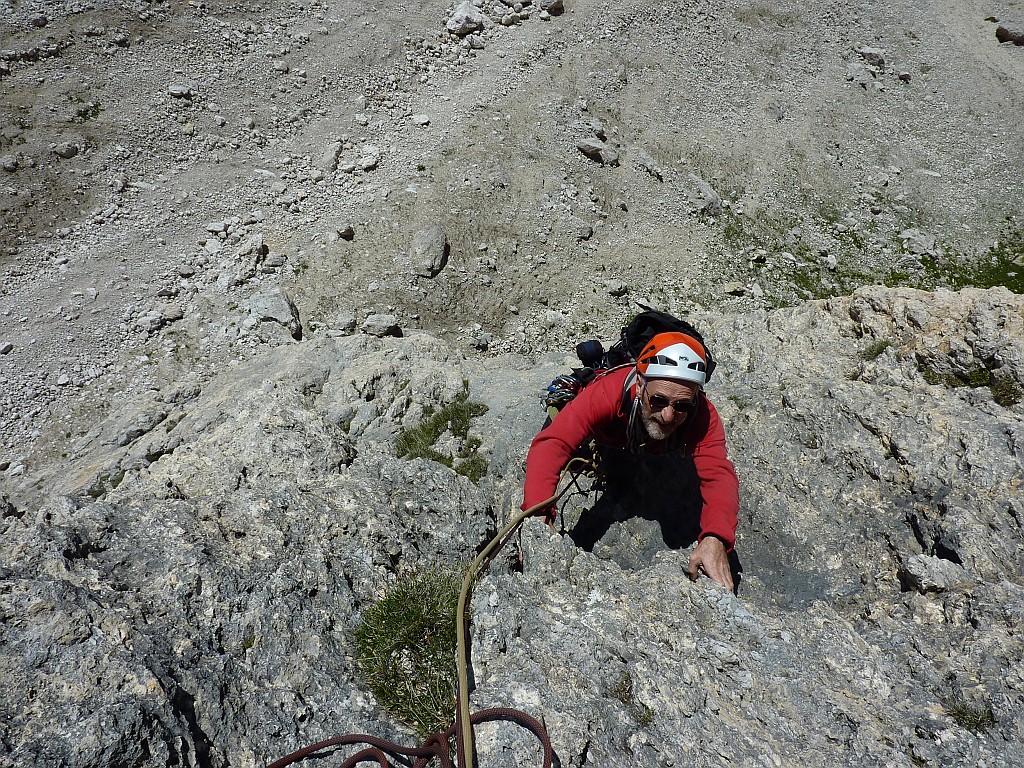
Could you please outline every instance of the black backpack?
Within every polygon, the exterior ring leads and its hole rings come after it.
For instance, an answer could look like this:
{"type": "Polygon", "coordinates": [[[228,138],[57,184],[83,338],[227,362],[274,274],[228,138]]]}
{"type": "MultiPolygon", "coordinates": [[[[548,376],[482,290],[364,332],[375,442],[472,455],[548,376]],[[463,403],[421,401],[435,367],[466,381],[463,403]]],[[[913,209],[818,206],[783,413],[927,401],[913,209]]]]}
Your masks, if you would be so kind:
{"type": "Polygon", "coordinates": [[[706,380],[710,380],[716,364],[701,334],[689,323],[668,314],[638,303],[643,310],[626,326],[621,329],[619,340],[606,350],[600,340],[587,340],[576,345],[575,351],[583,366],[555,378],[548,387],[543,398],[551,419],[588,384],[603,374],[626,365],[633,365],[648,342],[657,334],[667,332],[680,332],[693,337],[703,345],[706,353],[706,380]]]}

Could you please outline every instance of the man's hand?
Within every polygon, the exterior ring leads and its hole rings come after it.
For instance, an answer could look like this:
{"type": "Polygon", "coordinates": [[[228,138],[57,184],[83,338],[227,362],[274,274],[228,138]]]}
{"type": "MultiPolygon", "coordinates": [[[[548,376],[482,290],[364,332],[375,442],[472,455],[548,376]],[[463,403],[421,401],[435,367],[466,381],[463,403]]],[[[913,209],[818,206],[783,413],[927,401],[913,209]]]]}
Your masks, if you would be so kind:
{"type": "Polygon", "coordinates": [[[709,535],[700,541],[690,557],[687,572],[691,580],[696,581],[702,572],[716,582],[727,588],[731,592],[735,590],[725,543],[716,537],[709,535]]]}

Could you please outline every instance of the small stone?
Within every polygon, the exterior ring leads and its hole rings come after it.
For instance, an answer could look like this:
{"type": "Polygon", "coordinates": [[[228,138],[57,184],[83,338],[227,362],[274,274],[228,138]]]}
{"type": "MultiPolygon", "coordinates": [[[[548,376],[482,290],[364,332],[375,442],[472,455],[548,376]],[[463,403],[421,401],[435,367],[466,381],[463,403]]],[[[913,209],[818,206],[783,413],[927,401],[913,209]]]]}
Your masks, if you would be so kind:
{"type": "Polygon", "coordinates": [[[452,15],[446,23],[447,30],[452,34],[462,37],[481,30],[487,22],[487,17],[469,0],[465,0],[455,8],[452,15]]]}
{"type": "Polygon", "coordinates": [[[355,331],[357,322],[356,318],[352,313],[344,312],[331,319],[328,323],[327,336],[334,337],[351,335],[355,331]]]}
{"type": "Polygon", "coordinates": [[[390,336],[401,337],[402,333],[396,316],[392,314],[371,314],[364,321],[361,327],[362,332],[369,335],[380,337],[390,336]]]}
{"type": "Polygon", "coordinates": [[[908,83],[912,81],[912,76],[910,72],[903,71],[898,74],[898,79],[904,83],[908,83]]]}
{"type": "Polygon", "coordinates": [[[725,284],[722,289],[725,294],[735,296],[744,296],[747,292],[746,286],[744,286],[741,282],[733,281],[725,284]]]}
{"type": "Polygon", "coordinates": [[[658,181],[663,181],[664,177],[664,170],[654,159],[649,153],[642,149],[637,151],[637,165],[658,181]]]}
{"type": "Polygon", "coordinates": [[[564,11],[564,5],[563,0],[540,0],[539,6],[542,12],[546,12],[553,16],[561,15],[564,11]]]}
{"type": "Polygon", "coordinates": [[[599,139],[594,137],[587,137],[576,142],[577,149],[589,158],[601,163],[603,165],[617,165],[619,156],[617,151],[612,147],[599,139]]]}
{"type": "Polygon", "coordinates": [[[57,145],[53,148],[54,153],[63,159],[70,159],[75,157],[79,152],[79,147],[77,144],[70,142],[64,142],[57,145]]]}
{"type": "Polygon", "coordinates": [[[342,239],[348,241],[353,241],[355,234],[355,229],[351,226],[347,226],[343,228],[338,230],[338,236],[342,239]]]}
{"type": "Polygon", "coordinates": [[[39,29],[43,28],[47,25],[49,21],[48,17],[44,14],[40,14],[35,16],[34,16],[29,20],[29,24],[33,27],[39,29]]]}
{"type": "Polygon", "coordinates": [[[174,83],[168,86],[168,92],[172,97],[180,99],[191,99],[194,94],[192,87],[184,84],[174,83]]]}
{"type": "Polygon", "coordinates": [[[474,50],[482,50],[485,46],[484,38],[478,34],[470,34],[465,38],[468,43],[470,48],[474,50]]]}
{"type": "Polygon", "coordinates": [[[416,125],[421,126],[426,126],[430,124],[430,119],[428,115],[424,114],[416,114],[411,117],[412,122],[416,125]]]}
{"type": "Polygon", "coordinates": [[[628,292],[628,286],[623,282],[619,280],[609,280],[606,284],[606,288],[610,296],[615,297],[620,297],[626,295],[628,292]]]}
{"type": "Polygon", "coordinates": [[[491,333],[481,330],[473,334],[472,339],[472,344],[475,349],[482,351],[486,351],[493,340],[493,336],[491,333]]]}
{"type": "Polygon", "coordinates": [[[861,61],[847,63],[845,70],[845,79],[849,82],[854,82],[866,87],[866,85],[872,81],[875,75],[861,61]]]}
{"type": "Polygon", "coordinates": [[[696,213],[703,215],[718,216],[723,212],[723,201],[716,191],[706,182],[698,176],[692,173],[688,175],[690,182],[695,188],[695,193],[690,196],[696,208],[696,213]]]}
{"type": "Polygon", "coordinates": [[[6,355],[13,351],[14,347],[13,343],[9,342],[0,343],[0,354],[6,355]]]}
{"type": "Polygon", "coordinates": [[[171,304],[163,306],[160,311],[161,319],[164,324],[175,322],[183,319],[184,315],[182,308],[175,304],[171,304]]]}
{"type": "Polygon", "coordinates": [[[996,38],[1002,43],[1012,43],[1019,46],[1024,46],[1024,22],[1004,23],[999,24],[996,30],[996,38]]]}
{"type": "Polygon", "coordinates": [[[342,153],[343,147],[342,142],[332,142],[324,151],[321,156],[318,166],[328,173],[336,170],[342,153]]]}
{"type": "Polygon", "coordinates": [[[277,287],[253,295],[248,302],[248,308],[251,316],[263,322],[272,322],[277,323],[287,328],[292,337],[297,340],[302,339],[302,327],[298,310],[290,295],[281,288],[277,287]]]}
{"type": "Polygon", "coordinates": [[[898,235],[899,239],[903,242],[905,250],[915,256],[933,256],[937,255],[937,240],[935,236],[927,233],[923,233],[915,228],[900,231],[898,235]]]}
{"type": "Polygon", "coordinates": [[[435,277],[447,264],[450,248],[446,234],[440,226],[432,226],[419,231],[414,235],[410,248],[410,253],[414,268],[417,274],[431,278],[435,277]]]}
{"type": "Polygon", "coordinates": [[[13,155],[7,155],[0,158],[0,165],[6,172],[15,172],[19,167],[19,161],[17,157],[13,155]]]}
{"type": "Polygon", "coordinates": [[[290,70],[288,63],[283,60],[275,60],[273,63],[273,70],[278,73],[283,74],[287,74],[290,70]]]}
{"type": "Polygon", "coordinates": [[[862,46],[855,49],[855,52],[863,58],[866,63],[881,70],[885,69],[885,53],[884,49],[867,46],[862,46]]]}
{"type": "Polygon", "coordinates": [[[961,565],[946,559],[922,554],[910,556],[904,566],[898,570],[898,576],[902,584],[906,585],[923,594],[930,592],[942,592],[969,583],[970,579],[966,570],[961,565]]]}

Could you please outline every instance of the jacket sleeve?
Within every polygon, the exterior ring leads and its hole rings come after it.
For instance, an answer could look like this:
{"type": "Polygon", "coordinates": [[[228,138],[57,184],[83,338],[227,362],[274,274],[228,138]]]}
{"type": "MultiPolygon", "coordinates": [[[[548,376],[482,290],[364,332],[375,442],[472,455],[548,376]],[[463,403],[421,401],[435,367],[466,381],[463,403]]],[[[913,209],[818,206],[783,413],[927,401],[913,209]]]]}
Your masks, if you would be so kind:
{"type": "Polygon", "coordinates": [[[706,431],[693,450],[693,457],[700,484],[701,495],[703,502],[700,523],[701,530],[700,539],[711,534],[723,540],[730,551],[734,548],[739,506],[739,481],[733,464],[727,455],[724,427],[715,407],[705,398],[709,417],[706,431]]]}
{"type": "Polygon", "coordinates": [[[621,401],[623,376],[607,376],[589,385],[575,398],[566,405],[550,425],[540,431],[531,443],[526,462],[526,476],[524,486],[524,498],[521,508],[525,510],[551,497],[555,492],[560,474],[576,451],[599,429],[616,419],[621,401]]]}

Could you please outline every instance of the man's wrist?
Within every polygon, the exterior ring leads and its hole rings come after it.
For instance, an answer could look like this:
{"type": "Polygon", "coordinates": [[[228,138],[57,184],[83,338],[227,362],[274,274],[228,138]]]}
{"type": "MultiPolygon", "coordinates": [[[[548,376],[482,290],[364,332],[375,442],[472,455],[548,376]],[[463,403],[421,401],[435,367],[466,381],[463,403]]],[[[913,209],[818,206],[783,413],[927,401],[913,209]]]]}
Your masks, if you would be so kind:
{"type": "Polygon", "coordinates": [[[713,532],[704,532],[706,533],[701,533],[698,539],[698,545],[709,539],[713,539],[717,543],[721,544],[726,552],[730,552],[734,546],[722,536],[713,532]]]}

